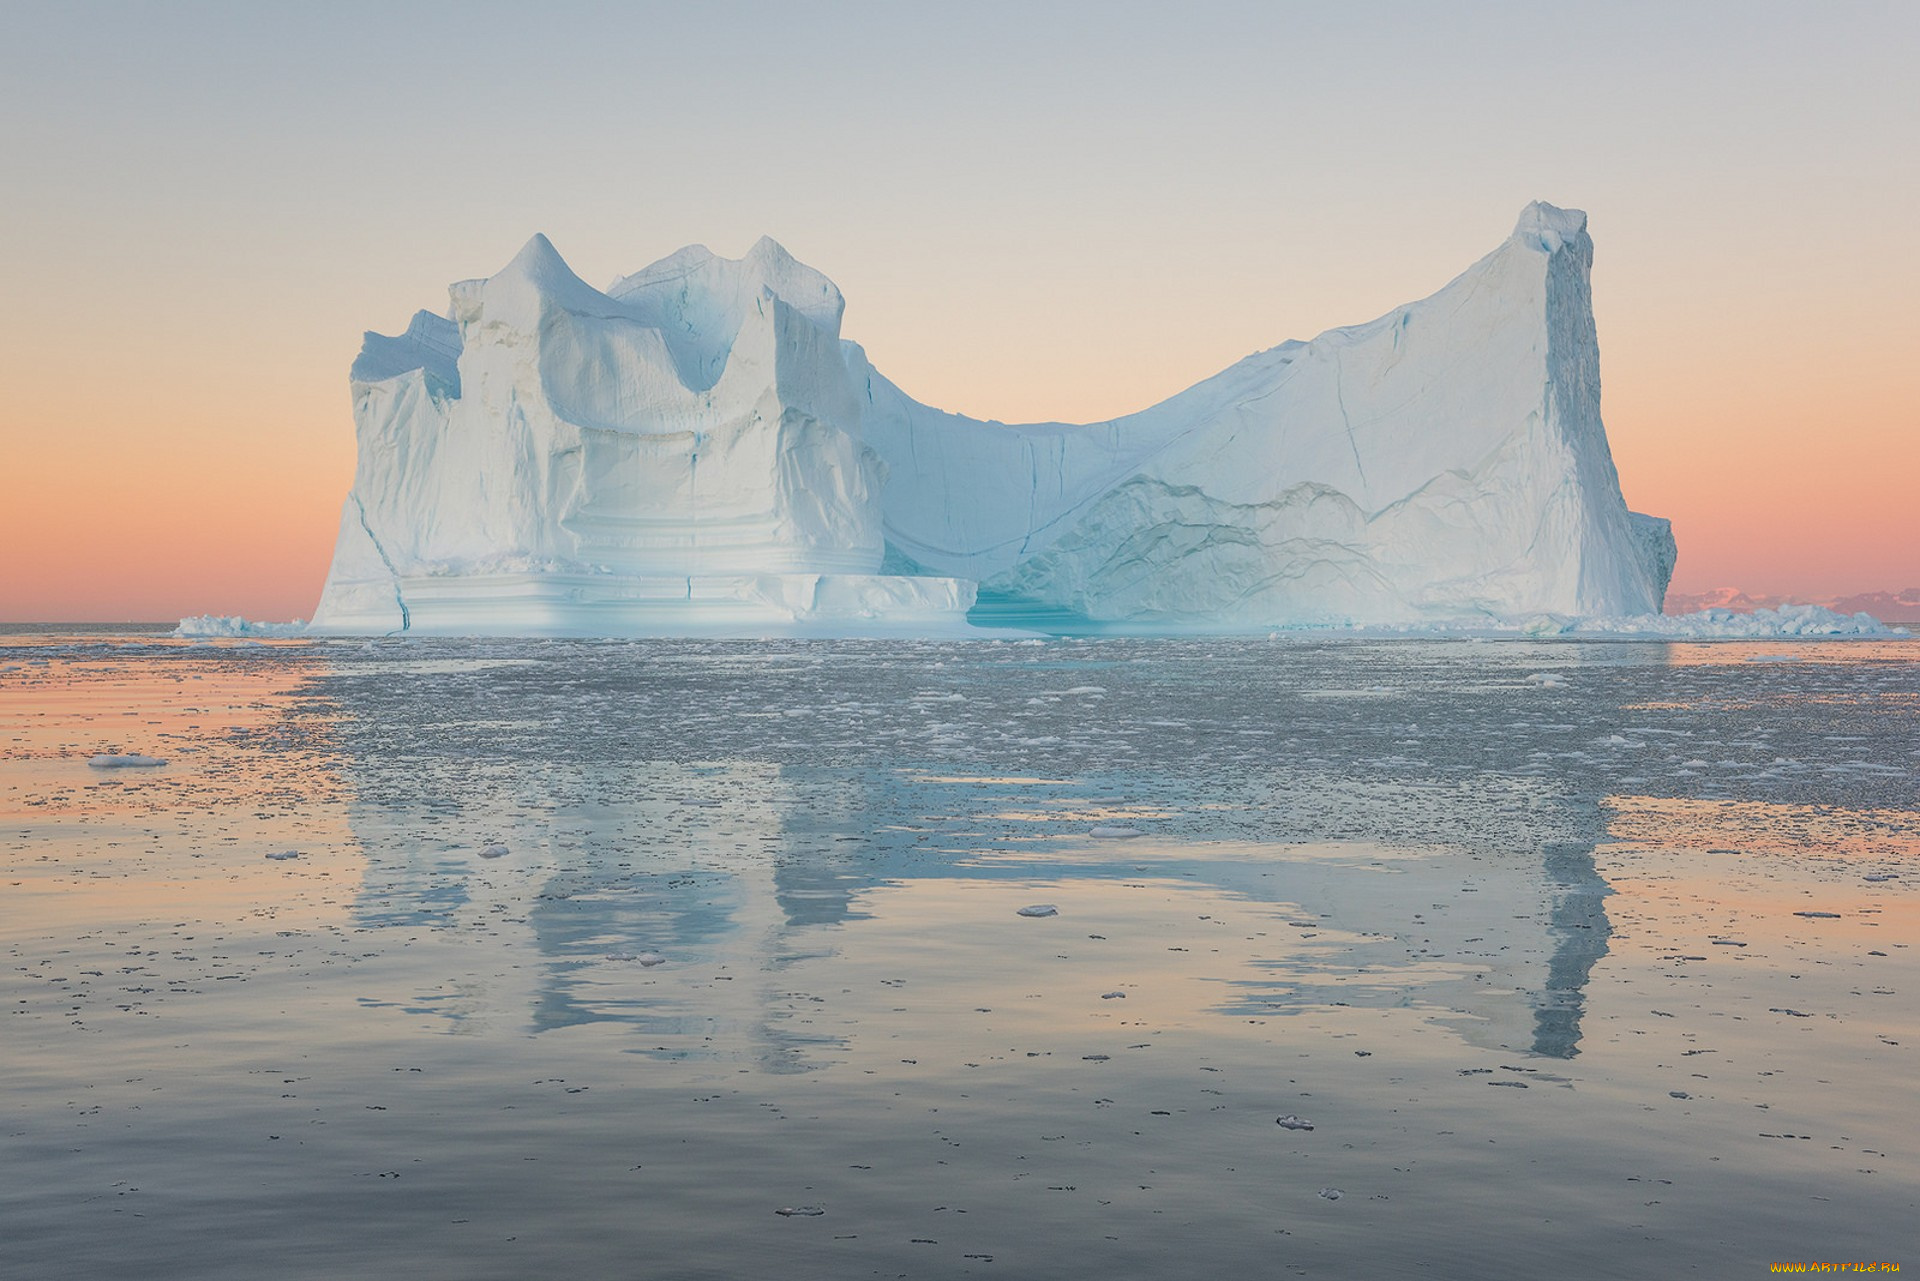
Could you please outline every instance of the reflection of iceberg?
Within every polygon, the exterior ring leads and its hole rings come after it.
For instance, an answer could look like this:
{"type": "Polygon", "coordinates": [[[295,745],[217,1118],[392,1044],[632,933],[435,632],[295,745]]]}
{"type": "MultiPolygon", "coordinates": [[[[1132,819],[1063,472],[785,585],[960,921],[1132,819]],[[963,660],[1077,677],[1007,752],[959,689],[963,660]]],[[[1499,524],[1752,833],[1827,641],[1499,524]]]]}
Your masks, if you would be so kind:
{"type": "MultiPolygon", "coordinates": [[[[750,1054],[766,1064],[795,1068],[858,1032],[795,1012],[787,971],[799,961],[857,945],[860,918],[914,910],[892,887],[1032,882],[1097,887],[1141,879],[1325,924],[1309,945],[1277,927],[1274,958],[1248,975],[1221,975],[1219,1015],[1282,1015],[1340,1004],[1423,1008],[1473,1042],[1566,1057],[1577,1051],[1585,983],[1610,934],[1590,840],[1550,844],[1529,863],[1521,852],[1462,878],[1463,856],[1326,841],[1326,832],[1274,823],[1272,841],[1088,841],[1085,820],[1061,823],[1115,783],[937,776],[896,769],[584,760],[488,769],[474,792],[462,793],[465,762],[443,761],[441,778],[380,752],[354,752],[354,823],[369,854],[358,914],[364,925],[440,925],[463,937],[484,933],[537,951],[539,964],[496,1016],[527,1018],[536,1031],[603,1021],[630,1024],[643,1033],[645,1053],[750,1054]],[[661,970],[643,970],[632,958],[651,951],[670,958],[661,970]],[[511,857],[484,861],[477,851],[500,839],[511,857]],[[434,847],[417,838],[424,820],[437,817],[434,847]]],[[[1528,851],[1547,805],[1557,831],[1599,830],[1591,804],[1527,788],[1528,812],[1472,785],[1437,799],[1493,850],[1528,851]]],[[[1290,778],[1286,786],[1339,791],[1354,827],[1391,831],[1405,792],[1331,777],[1290,778]]],[[[456,1018],[468,1007],[416,1004],[456,1018]]]]}
{"type": "MultiPolygon", "coordinates": [[[[757,1056],[776,1066],[818,1039],[785,1035],[769,1020],[768,962],[790,924],[776,902],[768,847],[778,840],[787,798],[777,770],[757,765],[675,766],[651,762],[642,787],[634,787],[631,766],[612,766],[591,781],[596,791],[625,794],[617,801],[585,800],[536,808],[496,777],[473,803],[420,803],[399,779],[363,769],[351,814],[368,859],[354,918],[364,927],[428,928],[459,937],[505,937],[504,947],[531,942],[542,963],[519,987],[493,986],[495,998],[523,1001],[534,1031],[606,1021],[633,1023],[660,1038],[712,1042],[721,1031],[758,1047],[757,1056]],[[684,975],[696,965],[698,1000],[688,999],[684,975]],[[659,971],[638,962],[648,952],[666,958],[659,971]],[[508,852],[490,859],[481,852],[496,841],[508,852]],[[430,823],[436,840],[422,840],[418,830],[430,823]]],[[[443,1002],[437,997],[401,1003],[459,1021],[479,1013],[470,1002],[443,1002]]],[[[512,1018],[523,1012],[495,1007],[487,1013],[512,1018]]]]}
{"type": "Polygon", "coordinates": [[[1549,844],[1543,864],[1555,893],[1549,926],[1556,940],[1543,989],[1536,991],[1534,1052],[1559,1057],[1571,1057],[1578,1052],[1586,987],[1595,964],[1607,954],[1612,930],[1603,899],[1613,893],[1596,868],[1592,844],[1549,844]]]}

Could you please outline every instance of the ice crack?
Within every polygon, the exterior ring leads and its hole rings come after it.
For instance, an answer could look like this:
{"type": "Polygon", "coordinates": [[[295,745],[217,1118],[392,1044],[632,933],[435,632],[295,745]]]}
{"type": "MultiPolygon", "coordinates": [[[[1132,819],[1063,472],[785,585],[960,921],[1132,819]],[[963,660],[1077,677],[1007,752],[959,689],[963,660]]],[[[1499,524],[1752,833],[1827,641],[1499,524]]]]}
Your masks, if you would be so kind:
{"type": "Polygon", "coordinates": [[[401,631],[410,630],[410,611],[403,594],[400,576],[394,564],[370,526],[363,502],[356,491],[350,494],[361,526],[392,578],[394,597],[401,616],[401,631]]]}

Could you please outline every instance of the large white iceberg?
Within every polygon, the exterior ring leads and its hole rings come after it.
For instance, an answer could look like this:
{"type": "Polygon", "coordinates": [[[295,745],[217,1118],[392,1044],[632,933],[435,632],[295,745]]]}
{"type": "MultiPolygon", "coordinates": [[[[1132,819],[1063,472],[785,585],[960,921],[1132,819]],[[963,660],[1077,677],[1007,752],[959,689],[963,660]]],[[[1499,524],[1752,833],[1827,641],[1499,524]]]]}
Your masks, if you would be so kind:
{"type": "Polygon", "coordinates": [[[1658,614],[1675,555],[1668,523],[1627,511],[1603,431],[1585,215],[1535,203],[1506,242],[1438,293],[1375,321],[1258,353],[1154,408],[1106,423],[1009,426],[941,412],[911,400],[838,335],[844,301],[831,282],[764,238],[737,262],[692,246],[599,292],[582,282],[539,235],[496,277],[453,285],[448,319],[421,312],[399,338],[369,334],[351,375],[360,457],[315,630],[598,634],[750,631],[777,628],[948,630],[964,619],[1146,630],[1239,630],[1301,624],[1443,624],[1542,615],[1658,614]]]}

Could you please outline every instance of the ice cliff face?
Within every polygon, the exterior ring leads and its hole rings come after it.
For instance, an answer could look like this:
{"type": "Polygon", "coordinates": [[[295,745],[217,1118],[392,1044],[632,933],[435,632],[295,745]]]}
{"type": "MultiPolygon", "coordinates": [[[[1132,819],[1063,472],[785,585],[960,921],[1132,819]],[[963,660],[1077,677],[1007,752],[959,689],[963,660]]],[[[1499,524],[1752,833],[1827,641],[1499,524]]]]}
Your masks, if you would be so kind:
{"type": "Polygon", "coordinates": [[[449,320],[421,313],[399,338],[370,334],[351,374],[360,458],[315,627],[332,631],[603,632],[710,631],[855,620],[913,630],[953,624],[982,591],[977,617],[1177,630],[1497,619],[1532,613],[1621,615],[1658,612],[1675,553],[1668,523],[1626,510],[1601,423],[1585,215],[1534,204],[1505,243],[1437,294],[1373,322],[1261,352],[1156,407],[1105,424],[1007,426],[944,413],[912,401],[839,337],[843,299],[829,281],[764,239],[738,262],[690,247],[599,292],[578,279],[538,235],[498,276],[452,286],[449,320]]]}

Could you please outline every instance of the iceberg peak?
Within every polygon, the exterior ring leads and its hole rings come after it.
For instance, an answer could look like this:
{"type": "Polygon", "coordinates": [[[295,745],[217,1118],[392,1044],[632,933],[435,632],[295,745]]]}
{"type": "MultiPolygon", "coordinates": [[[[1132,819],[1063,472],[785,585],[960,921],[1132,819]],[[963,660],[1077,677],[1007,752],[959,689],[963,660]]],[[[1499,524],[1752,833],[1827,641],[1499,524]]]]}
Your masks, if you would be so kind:
{"type": "Polygon", "coordinates": [[[552,305],[568,311],[598,315],[619,311],[618,303],[582,280],[569,266],[544,234],[535,233],[501,271],[487,280],[462,282],[452,288],[455,319],[460,319],[463,301],[485,306],[487,312],[512,311],[515,323],[524,318],[520,313],[521,307],[552,305]]]}
{"type": "Polygon", "coordinates": [[[1533,201],[1523,210],[1512,234],[1513,238],[1530,242],[1545,252],[1551,253],[1585,235],[1587,230],[1587,214],[1582,210],[1560,208],[1544,201],[1533,201]]]}
{"type": "Polygon", "coordinates": [[[533,277],[556,272],[564,273],[570,277],[573,273],[545,233],[534,232],[500,274],[515,272],[533,277]]]}
{"type": "Polygon", "coordinates": [[[845,301],[836,286],[823,274],[800,262],[773,238],[762,235],[741,259],[724,258],[701,245],[691,245],[610,284],[606,293],[670,330],[697,333],[710,341],[731,340],[748,308],[768,293],[838,338],[845,301]]]}

